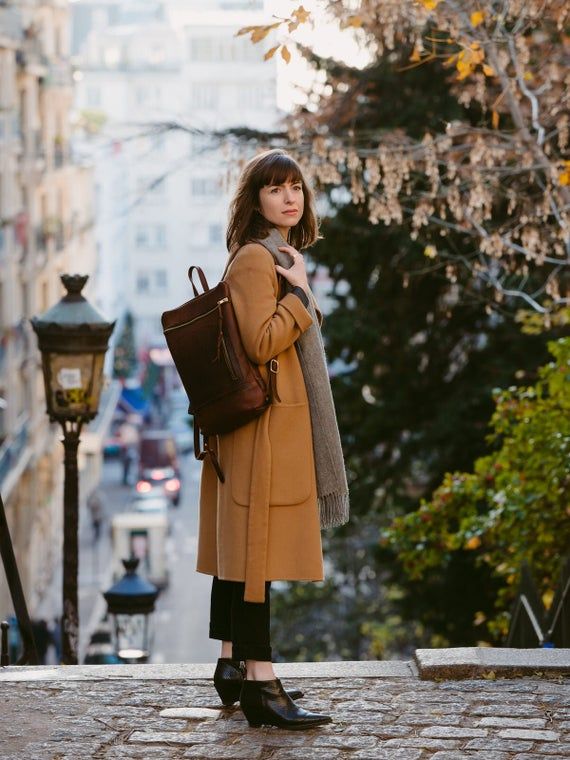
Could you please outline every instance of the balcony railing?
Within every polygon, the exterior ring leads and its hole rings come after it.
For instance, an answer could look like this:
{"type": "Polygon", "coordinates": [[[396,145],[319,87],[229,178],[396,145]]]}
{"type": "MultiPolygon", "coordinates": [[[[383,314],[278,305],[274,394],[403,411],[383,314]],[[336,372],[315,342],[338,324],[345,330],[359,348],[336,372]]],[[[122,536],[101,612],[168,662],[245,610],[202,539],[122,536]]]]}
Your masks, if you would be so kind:
{"type": "Polygon", "coordinates": [[[26,419],[12,436],[8,436],[0,448],[0,488],[9,473],[16,465],[28,441],[29,431],[28,421],[26,419]]]}

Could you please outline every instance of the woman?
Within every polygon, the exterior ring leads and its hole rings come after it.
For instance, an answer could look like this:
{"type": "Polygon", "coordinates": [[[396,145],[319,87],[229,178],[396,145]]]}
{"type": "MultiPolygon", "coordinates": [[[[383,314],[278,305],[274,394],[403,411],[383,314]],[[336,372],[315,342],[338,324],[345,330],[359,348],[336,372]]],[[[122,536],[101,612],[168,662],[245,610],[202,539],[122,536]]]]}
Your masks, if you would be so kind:
{"type": "Polygon", "coordinates": [[[238,700],[251,726],[266,724],[289,728],[307,728],[332,721],[330,717],[303,710],[293,701],[303,695],[297,691],[286,692],[273,670],[270,641],[270,586],[272,580],[324,580],[320,528],[341,524],[348,519],[348,490],[320,330],[322,317],[309,288],[301,249],[313,244],[319,236],[313,196],[297,163],[281,149],[259,154],[246,165],[231,204],[227,238],[229,258],[225,273],[244,348],[272,389],[272,403],[260,417],[230,433],[210,441],[226,477],[221,484],[208,458],[203,465],[200,495],[200,518],[197,571],[213,575],[209,637],[223,641],[213,683],[226,706],[238,700]]]}

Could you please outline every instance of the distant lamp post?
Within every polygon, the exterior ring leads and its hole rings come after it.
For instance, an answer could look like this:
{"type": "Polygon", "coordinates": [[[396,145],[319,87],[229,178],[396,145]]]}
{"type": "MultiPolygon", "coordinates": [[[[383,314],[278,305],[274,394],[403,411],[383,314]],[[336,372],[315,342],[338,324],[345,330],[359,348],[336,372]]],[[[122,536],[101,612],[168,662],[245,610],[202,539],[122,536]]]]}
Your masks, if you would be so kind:
{"type": "Polygon", "coordinates": [[[62,275],[61,280],[68,293],[42,316],[31,318],[32,326],[38,337],[38,344],[41,351],[47,410],[50,420],[61,424],[63,432],[64,458],[63,610],[62,617],[62,663],[77,664],[79,625],[77,589],[78,561],[78,477],[77,452],[83,423],[92,420],[97,414],[103,381],[104,358],[115,323],[108,321],[80,294],[89,277],[78,275],[62,275]]]}
{"type": "Polygon", "coordinates": [[[113,629],[115,650],[122,662],[135,663],[143,663],[147,661],[150,653],[150,622],[149,617],[154,610],[155,602],[160,590],[156,586],[140,576],[136,572],[140,560],[134,556],[129,559],[122,561],[126,571],[122,578],[103,594],[107,604],[109,614],[113,616],[114,624],[113,629]]]}

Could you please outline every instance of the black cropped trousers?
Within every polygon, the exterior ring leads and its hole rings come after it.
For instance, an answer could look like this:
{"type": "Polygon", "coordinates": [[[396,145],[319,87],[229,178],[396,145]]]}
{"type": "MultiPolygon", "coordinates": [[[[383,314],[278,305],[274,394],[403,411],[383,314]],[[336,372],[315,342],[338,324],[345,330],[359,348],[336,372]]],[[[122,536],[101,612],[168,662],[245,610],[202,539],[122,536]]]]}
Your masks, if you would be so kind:
{"type": "Polygon", "coordinates": [[[212,582],[210,615],[209,638],[232,642],[232,659],[242,661],[249,660],[272,661],[272,649],[270,643],[270,591],[271,581],[265,582],[265,601],[261,603],[248,602],[244,601],[245,582],[222,580],[215,575],[212,582]]]}

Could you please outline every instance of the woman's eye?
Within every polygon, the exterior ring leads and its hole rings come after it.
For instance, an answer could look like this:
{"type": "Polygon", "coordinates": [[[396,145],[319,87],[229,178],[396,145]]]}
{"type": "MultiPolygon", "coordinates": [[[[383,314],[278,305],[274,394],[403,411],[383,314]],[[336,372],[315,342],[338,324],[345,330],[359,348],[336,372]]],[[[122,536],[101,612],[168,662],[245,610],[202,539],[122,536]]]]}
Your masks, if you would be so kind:
{"type": "Polygon", "coordinates": [[[269,191],[273,194],[277,193],[279,190],[279,188],[274,188],[269,191]]]}

